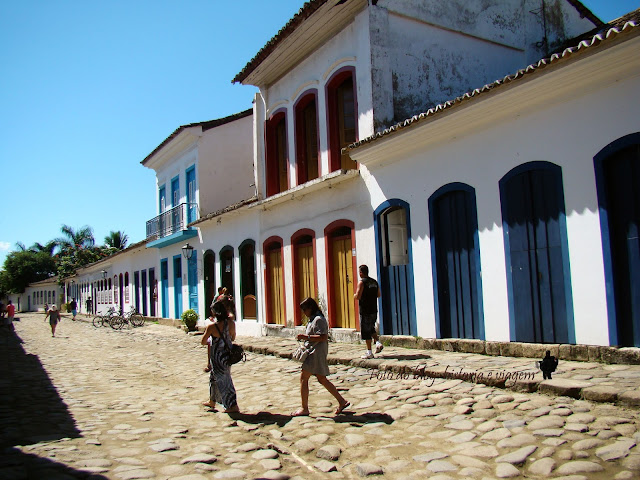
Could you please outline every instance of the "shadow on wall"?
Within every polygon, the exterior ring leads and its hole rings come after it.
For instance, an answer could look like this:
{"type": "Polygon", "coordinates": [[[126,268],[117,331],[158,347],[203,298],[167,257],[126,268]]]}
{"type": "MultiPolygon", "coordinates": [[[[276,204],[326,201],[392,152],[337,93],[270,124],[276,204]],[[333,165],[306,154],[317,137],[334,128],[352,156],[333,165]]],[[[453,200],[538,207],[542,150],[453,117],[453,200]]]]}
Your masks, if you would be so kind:
{"type": "Polygon", "coordinates": [[[38,357],[27,353],[22,346],[23,340],[17,335],[4,332],[0,340],[0,478],[54,478],[63,473],[71,474],[80,472],[48,459],[24,453],[14,447],[18,445],[29,445],[44,441],[54,441],[66,438],[77,438],[81,436],[74,419],[49,378],[38,357]]]}

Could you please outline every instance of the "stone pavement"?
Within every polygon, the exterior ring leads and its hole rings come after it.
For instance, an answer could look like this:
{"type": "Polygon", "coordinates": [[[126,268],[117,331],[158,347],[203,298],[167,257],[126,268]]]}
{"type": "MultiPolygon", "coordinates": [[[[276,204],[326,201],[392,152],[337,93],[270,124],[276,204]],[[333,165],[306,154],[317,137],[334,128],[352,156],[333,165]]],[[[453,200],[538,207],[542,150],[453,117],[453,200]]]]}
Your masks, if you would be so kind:
{"type": "MultiPolygon", "coordinates": [[[[561,478],[574,480],[635,479],[640,473],[640,412],[635,408],[536,393],[520,392],[449,378],[384,378],[379,372],[350,365],[333,364],[331,379],[354,405],[345,415],[334,416],[335,400],[315,381],[311,381],[311,417],[290,418],[289,413],[299,405],[298,378],[299,364],[276,356],[250,353],[248,361],[232,368],[242,414],[234,417],[208,411],[199,405],[208,394],[205,350],[196,338],[173,328],[155,325],[129,330],[94,329],[89,323],[62,320],[56,339],[51,337],[43,314],[25,314],[16,325],[17,336],[0,335],[0,479],[170,479],[189,480],[231,478],[272,479],[357,478],[381,474],[384,478],[429,479],[561,478]]],[[[470,359],[443,353],[442,364],[464,364],[470,359]]],[[[393,360],[395,349],[387,348],[384,362],[424,360],[414,358],[393,360]]],[[[330,351],[343,355],[348,347],[331,344],[330,351]]],[[[493,368],[510,370],[509,358],[493,368]]],[[[271,339],[253,339],[255,346],[271,339]]],[[[417,353],[405,350],[399,353],[409,356],[417,353]]]]}
{"type": "MultiPolygon", "coordinates": [[[[551,380],[544,380],[536,362],[542,359],[485,355],[437,350],[411,349],[387,346],[375,359],[364,360],[359,357],[364,353],[364,344],[332,343],[328,359],[330,364],[339,364],[369,369],[371,374],[381,377],[385,371],[408,374],[412,377],[430,378],[459,379],[516,391],[531,392],[537,391],[548,394],[590,400],[596,402],[608,402],[640,407],[640,365],[626,365],[560,360],[558,367],[551,380]]],[[[239,337],[237,342],[249,351],[289,358],[296,347],[295,339],[276,337],[239,337]]]]}

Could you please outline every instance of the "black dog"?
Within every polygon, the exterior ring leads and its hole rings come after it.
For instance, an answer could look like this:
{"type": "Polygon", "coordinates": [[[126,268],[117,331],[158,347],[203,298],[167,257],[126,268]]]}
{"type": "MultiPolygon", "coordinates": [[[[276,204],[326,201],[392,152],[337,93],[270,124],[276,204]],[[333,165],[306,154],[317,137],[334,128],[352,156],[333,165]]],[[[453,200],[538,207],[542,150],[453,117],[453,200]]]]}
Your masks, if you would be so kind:
{"type": "Polygon", "coordinates": [[[546,355],[539,364],[540,369],[543,373],[543,379],[552,379],[551,373],[555,371],[558,365],[558,361],[555,357],[550,355],[550,351],[546,351],[546,355]]]}

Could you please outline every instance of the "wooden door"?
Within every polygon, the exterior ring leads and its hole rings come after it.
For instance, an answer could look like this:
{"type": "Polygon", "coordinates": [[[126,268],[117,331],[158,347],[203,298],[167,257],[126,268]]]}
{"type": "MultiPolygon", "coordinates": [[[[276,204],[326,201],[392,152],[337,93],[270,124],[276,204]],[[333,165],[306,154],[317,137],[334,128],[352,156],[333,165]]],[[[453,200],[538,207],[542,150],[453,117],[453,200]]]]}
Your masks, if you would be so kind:
{"type": "Polygon", "coordinates": [[[605,160],[603,165],[611,257],[618,344],[625,346],[640,346],[640,173],[640,145],[635,144],[618,151],[605,160]]]}
{"type": "Polygon", "coordinates": [[[332,242],[333,282],[333,295],[335,306],[335,325],[339,328],[356,328],[354,305],[353,272],[352,259],[351,236],[333,238],[332,242]]]}
{"type": "Polygon", "coordinates": [[[509,270],[516,341],[546,343],[569,343],[565,276],[569,275],[564,266],[562,248],[563,227],[560,222],[560,217],[564,212],[564,202],[560,167],[530,169],[501,181],[503,220],[507,225],[510,262],[509,270]]]}
{"type": "Polygon", "coordinates": [[[434,250],[440,338],[459,338],[482,339],[479,277],[479,253],[476,246],[477,224],[474,193],[462,190],[454,190],[437,197],[431,205],[432,229],[431,234],[434,250]]]}
{"type": "Polygon", "coordinates": [[[315,277],[313,255],[313,247],[311,243],[306,245],[300,245],[296,246],[296,258],[297,262],[296,271],[297,290],[298,294],[297,303],[299,303],[306,298],[316,298],[315,283],[315,277]]]}
{"type": "Polygon", "coordinates": [[[267,293],[269,301],[269,316],[270,322],[282,325],[285,325],[284,310],[283,281],[283,273],[280,248],[268,251],[267,274],[268,283],[267,288],[267,293]]]}

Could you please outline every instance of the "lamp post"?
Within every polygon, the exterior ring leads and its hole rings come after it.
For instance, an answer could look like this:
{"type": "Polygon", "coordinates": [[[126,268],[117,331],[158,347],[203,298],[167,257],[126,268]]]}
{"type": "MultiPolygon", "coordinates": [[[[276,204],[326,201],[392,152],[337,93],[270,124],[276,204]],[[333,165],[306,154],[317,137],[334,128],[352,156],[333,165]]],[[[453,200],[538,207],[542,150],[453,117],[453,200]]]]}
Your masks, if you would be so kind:
{"type": "Polygon", "coordinates": [[[101,273],[103,277],[103,279],[106,279],[107,277],[107,271],[105,270],[101,270],[101,273]]]}
{"type": "Polygon", "coordinates": [[[185,259],[189,260],[192,256],[194,248],[188,243],[182,247],[182,252],[185,259]]]}

